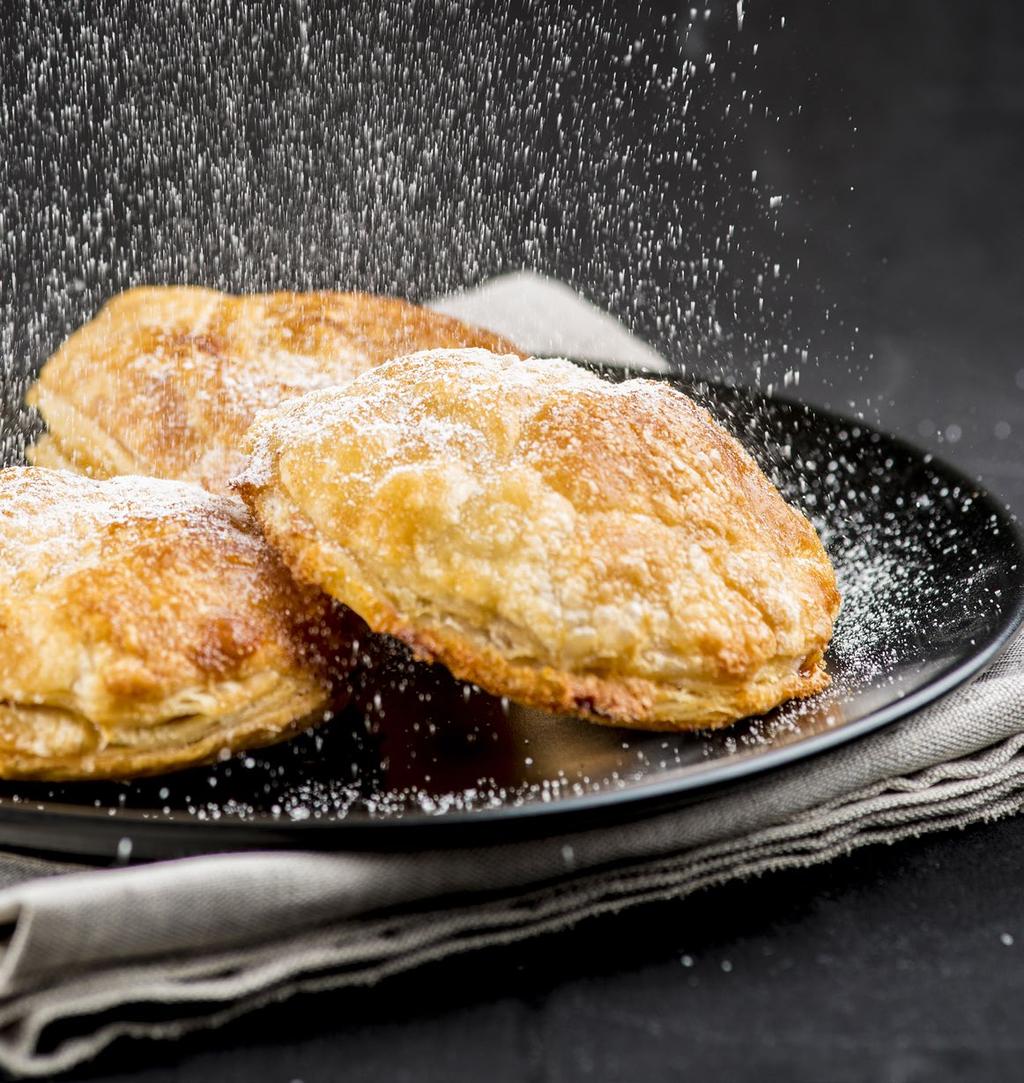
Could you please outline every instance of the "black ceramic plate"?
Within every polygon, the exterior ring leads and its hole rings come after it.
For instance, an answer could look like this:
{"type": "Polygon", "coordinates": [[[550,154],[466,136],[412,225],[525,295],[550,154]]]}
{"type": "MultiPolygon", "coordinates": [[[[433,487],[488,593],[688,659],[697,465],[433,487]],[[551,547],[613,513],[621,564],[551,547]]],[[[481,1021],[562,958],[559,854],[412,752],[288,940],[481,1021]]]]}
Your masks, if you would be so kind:
{"type": "Polygon", "coordinates": [[[816,522],[838,570],[845,603],[827,660],[834,683],[827,693],[713,734],[663,735],[611,729],[519,709],[451,679],[443,670],[414,664],[387,640],[370,645],[373,663],[357,681],[353,705],[321,729],[282,746],[183,773],[123,784],[0,784],[0,845],[93,858],[159,857],[232,848],[275,847],[414,847],[528,832],[555,832],[593,818],[637,816],[658,803],[684,801],[851,740],[903,716],[975,675],[1009,640],[1022,619],[1024,552],[1020,533],[1005,511],[966,477],[899,441],[862,425],[796,403],[711,385],[685,385],[739,437],[790,499],[816,522]]]}

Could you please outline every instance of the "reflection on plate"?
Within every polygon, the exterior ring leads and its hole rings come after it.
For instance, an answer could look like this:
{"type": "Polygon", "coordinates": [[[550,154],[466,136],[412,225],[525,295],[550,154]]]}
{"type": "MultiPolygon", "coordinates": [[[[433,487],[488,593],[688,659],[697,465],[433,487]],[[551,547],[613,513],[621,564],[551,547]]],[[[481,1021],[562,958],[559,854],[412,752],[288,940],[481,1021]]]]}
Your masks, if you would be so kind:
{"type": "Polygon", "coordinates": [[[861,735],[912,710],[971,676],[1006,643],[1022,619],[1024,552],[1019,531],[996,502],[957,472],[870,427],[756,392],[686,384],[750,450],[788,498],[813,518],[837,567],[845,604],[827,658],[833,682],[827,693],[713,733],[669,735],[606,728],[521,708],[454,680],[442,669],[414,663],[398,645],[375,637],[362,645],[369,666],[356,682],[352,706],[321,728],[285,745],[184,773],[123,784],[0,784],[0,843],[83,855],[161,856],[229,847],[318,846],[443,844],[473,831],[554,830],[568,826],[567,817],[632,814],[648,802],[692,799],[711,786],[760,772],[861,735]]]}

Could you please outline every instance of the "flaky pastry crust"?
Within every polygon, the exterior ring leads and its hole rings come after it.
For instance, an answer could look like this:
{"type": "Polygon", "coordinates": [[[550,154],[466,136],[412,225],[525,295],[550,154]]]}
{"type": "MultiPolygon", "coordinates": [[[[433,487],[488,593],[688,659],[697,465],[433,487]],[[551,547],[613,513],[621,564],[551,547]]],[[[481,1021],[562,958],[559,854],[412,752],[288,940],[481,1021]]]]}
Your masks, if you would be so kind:
{"type": "Polygon", "coordinates": [[[240,501],[177,482],[135,477],[98,481],[74,474],[35,468],[10,468],[0,475],[0,777],[52,779],[110,778],[151,774],[209,761],[234,750],[273,743],[320,719],[342,692],[331,687],[331,669],[344,654],[335,607],[320,592],[297,586],[260,534],[240,501]]]}
{"type": "Polygon", "coordinates": [[[686,396],[662,383],[638,379],[614,385],[565,360],[525,360],[474,349],[424,352],[388,362],[346,386],[311,393],[260,416],[247,436],[251,462],[234,484],[299,579],[319,585],[362,617],[374,631],[389,633],[488,691],[551,711],[577,713],[598,722],[667,730],[724,725],[827,686],[823,658],[840,602],[834,571],[811,524],[785,501],[739,444],[686,396]]]}
{"type": "Polygon", "coordinates": [[[244,464],[239,445],[256,412],[317,388],[343,383],[390,357],[429,347],[479,346],[507,351],[512,346],[495,335],[399,299],[355,293],[321,292],[234,296],[196,287],[147,287],[128,290],[109,301],[94,319],[71,335],[44,366],[26,399],[41,412],[49,430],[26,454],[35,465],[76,470],[100,478],[124,474],[140,474],[191,481],[217,492],[225,492],[227,478],[244,464]]]}

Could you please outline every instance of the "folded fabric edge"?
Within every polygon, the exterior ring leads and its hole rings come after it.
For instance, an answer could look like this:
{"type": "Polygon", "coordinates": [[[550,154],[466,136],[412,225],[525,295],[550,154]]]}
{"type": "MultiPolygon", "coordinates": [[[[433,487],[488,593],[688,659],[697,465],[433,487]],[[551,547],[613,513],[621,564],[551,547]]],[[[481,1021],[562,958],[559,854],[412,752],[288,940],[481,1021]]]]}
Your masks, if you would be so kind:
{"type": "Polygon", "coordinates": [[[627,329],[617,318],[594,305],[566,283],[530,270],[519,270],[490,278],[473,288],[437,297],[427,302],[427,307],[502,334],[525,350],[540,356],[568,355],[581,360],[599,361],[650,372],[671,372],[671,365],[660,354],[627,329]]]}
{"type": "MultiPolygon", "coordinates": [[[[54,1003],[18,1019],[5,1005],[5,1025],[0,1037],[0,1065],[12,1075],[39,1078],[68,1070],[88,1060],[119,1037],[155,1039],[179,1037],[197,1030],[214,1028],[264,1006],[285,1001],[295,995],[372,984],[399,973],[458,954],[504,946],[536,936],[563,931],[589,919],[659,901],[684,898],[693,892],[770,872],[806,867],[848,854],[867,845],[896,843],[900,840],[1005,817],[1020,810],[1024,797],[1024,777],[1017,775],[1012,784],[971,809],[942,813],[942,806],[931,809],[929,815],[880,830],[872,823],[863,831],[844,832],[811,850],[782,853],[769,851],[739,865],[733,863],[694,879],[679,871],[640,872],[625,893],[610,891],[594,896],[591,891],[549,893],[553,905],[539,908],[523,922],[508,918],[508,902],[485,903],[475,908],[419,915],[420,922],[411,922],[386,959],[338,972],[323,972],[331,963],[320,954],[307,969],[270,986],[258,986],[242,999],[229,989],[222,998],[234,1001],[224,1008],[168,1021],[115,1020],[88,1034],[72,1037],[51,1051],[39,1053],[39,1044],[50,1022],[78,1017],[85,1021],[110,1007],[106,997],[86,999],[62,1012],[54,1003]],[[431,922],[442,935],[429,936],[431,922]]],[[[213,989],[199,988],[184,993],[179,1003],[191,1001],[209,1006],[213,989]]],[[[140,992],[130,1000],[140,1003],[140,992]]]]}

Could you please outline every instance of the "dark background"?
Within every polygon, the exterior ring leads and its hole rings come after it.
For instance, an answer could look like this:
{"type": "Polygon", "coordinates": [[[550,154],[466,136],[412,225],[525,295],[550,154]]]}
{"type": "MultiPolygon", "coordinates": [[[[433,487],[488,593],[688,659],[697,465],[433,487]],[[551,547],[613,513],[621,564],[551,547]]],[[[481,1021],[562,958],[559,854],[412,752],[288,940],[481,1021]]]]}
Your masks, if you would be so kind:
{"type": "MultiPolygon", "coordinates": [[[[742,32],[732,2],[697,8],[534,5],[240,5],[63,5],[47,14],[4,6],[2,212],[0,301],[9,390],[98,300],[133,281],[187,279],[238,288],[347,284],[422,296],[525,265],[562,275],[691,369],[771,384],[870,419],[954,460],[1024,511],[1024,16],[1015,2],[748,0],[742,32]]],[[[1024,819],[887,848],[586,924],[571,934],[422,970],[371,989],[294,1002],[174,1045],[119,1044],[79,1078],[165,1080],[596,1079],[907,1080],[1015,1078],[1024,1052],[1024,819]]]]}

